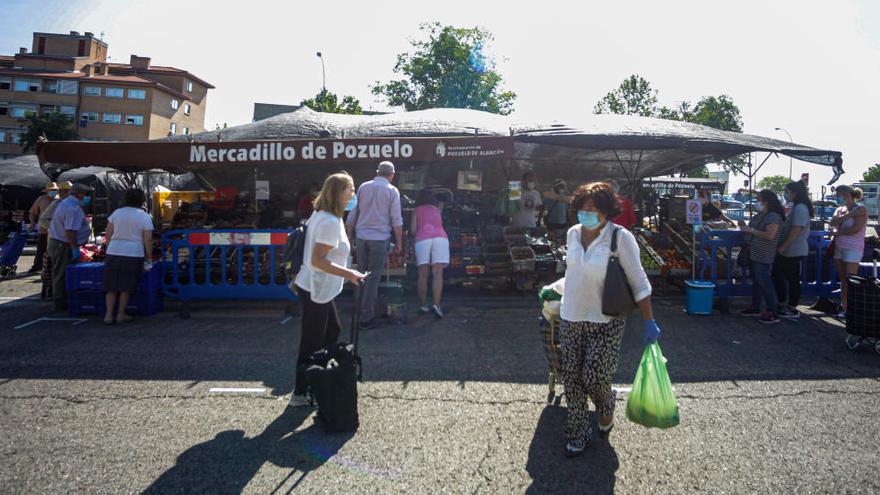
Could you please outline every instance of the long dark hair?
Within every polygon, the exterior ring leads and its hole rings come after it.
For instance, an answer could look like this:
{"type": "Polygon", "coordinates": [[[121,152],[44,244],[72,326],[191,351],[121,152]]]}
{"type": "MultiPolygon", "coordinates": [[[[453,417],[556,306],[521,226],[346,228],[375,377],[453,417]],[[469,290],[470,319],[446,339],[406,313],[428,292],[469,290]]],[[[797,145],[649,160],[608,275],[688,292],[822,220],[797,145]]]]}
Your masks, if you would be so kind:
{"type": "Polygon", "coordinates": [[[807,207],[810,217],[814,217],[814,208],[812,204],[806,184],[802,181],[794,181],[786,185],[785,189],[794,194],[792,201],[794,205],[803,204],[807,207]]]}
{"type": "Polygon", "coordinates": [[[784,221],[785,217],[785,213],[784,208],[779,199],[776,193],[768,189],[763,189],[758,194],[758,198],[767,205],[767,213],[773,212],[777,213],[784,221]]]}
{"type": "Polygon", "coordinates": [[[430,205],[433,206],[439,206],[439,203],[436,192],[430,189],[424,189],[419,192],[416,202],[416,206],[430,205]]]}

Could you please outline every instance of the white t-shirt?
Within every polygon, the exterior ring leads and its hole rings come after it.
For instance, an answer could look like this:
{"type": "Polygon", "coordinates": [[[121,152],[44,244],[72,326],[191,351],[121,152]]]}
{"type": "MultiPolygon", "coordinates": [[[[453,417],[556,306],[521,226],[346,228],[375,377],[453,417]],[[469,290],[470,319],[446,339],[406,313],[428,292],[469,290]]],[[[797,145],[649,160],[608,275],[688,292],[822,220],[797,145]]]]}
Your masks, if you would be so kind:
{"type": "MultiPolygon", "coordinates": [[[[602,297],[608,261],[611,253],[610,249],[612,229],[617,227],[609,221],[598,236],[585,251],[581,243],[581,225],[574,225],[568,232],[565,281],[560,313],[561,318],[568,321],[581,322],[607,323],[613,319],[602,313],[602,297]]],[[[639,247],[632,233],[620,227],[617,237],[619,259],[633,293],[636,302],[650,295],[652,289],[641,263],[639,247]]]]}
{"type": "Polygon", "coordinates": [[[537,213],[542,204],[541,194],[535,190],[527,190],[522,192],[520,201],[519,210],[511,215],[511,221],[510,225],[513,227],[526,228],[533,228],[537,226],[537,213]]]}
{"type": "Polygon", "coordinates": [[[327,273],[312,265],[312,254],[315,243],[332,246],[326,257],[331,262],[340,266],[346,266],[350,250],[350,243],[347,237],[342,219],[325,211],[316,211],[307,222],[307,229],[304,248],[303,264],[295,280],[297,286],[309,292],[314,303],[324,304],[330,302],[341,293],[345,278],[327,273]]]}
{"type": "Polygon", "coordinates": [[[152,218],[140,208],[124,207],[118,209],[108,218],[108,222],[113,225],[113,232],[107,252],[108,255],[135,257],[145,257],[143,238],[143,231],[153,231],[152,218]]]}

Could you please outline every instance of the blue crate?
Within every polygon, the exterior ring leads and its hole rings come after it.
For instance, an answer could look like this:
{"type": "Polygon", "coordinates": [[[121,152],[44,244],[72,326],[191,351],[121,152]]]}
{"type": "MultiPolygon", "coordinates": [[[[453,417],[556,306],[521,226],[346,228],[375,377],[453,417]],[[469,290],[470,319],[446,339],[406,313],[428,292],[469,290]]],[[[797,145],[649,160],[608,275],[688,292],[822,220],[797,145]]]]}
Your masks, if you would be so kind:
{"type": "Polygon", "coordinates": [[[151,292],[139,292],[132,295],[126,308],[126,314],[144,316],[157,314],[163,310],[163,301],[161,293],[157,291],[151,292]]]}
{"type": "Polygon", "coordinates": [[[87,314],[103,314],[106,308],[105,299],[105,293],[100,291],[86,290],[72,291],[68,292],[68,311],[71,316],[77,316],[87,314]]]}
{"type": "Polygon", "coordinates": [[[163,271],[164,266],[162,262],[158,262],[153,264],[150,270],[142,274],[140,278],[137,290],[138,292],[147,293],[157,292],[161,290],[163,271]]]}
{"type": "Polygon", "coordinates": [[[67,291],[71,292],[83,290],[101,291],[102,287],[102,283],[104,267],[104,263],[77,263],[67,267],[66,282],[67,291]]]}

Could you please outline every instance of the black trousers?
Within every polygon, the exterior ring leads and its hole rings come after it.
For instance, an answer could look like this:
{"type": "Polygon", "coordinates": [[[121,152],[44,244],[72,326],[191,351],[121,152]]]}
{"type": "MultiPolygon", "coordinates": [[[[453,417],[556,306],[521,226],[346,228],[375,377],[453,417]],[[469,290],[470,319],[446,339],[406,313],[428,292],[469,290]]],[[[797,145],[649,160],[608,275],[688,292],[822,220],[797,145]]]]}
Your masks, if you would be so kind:
{"type": "Polygon", "coordinates": [[[42,270],[43,266],[43,256],[47,249],[48,239],[48,233],[40,233],[38,237],[37,247],[33,265],[31,269],[33,271],[38,271],[42,270]]]}
{"type": "Polygon", "coordinates": [[[774,285],[780,305],[785,303],[786,295],[788,295],[788,305],[794,307],[798,304],[801,293],[801,268],[804,257],[788,257],[777,254],[773,264],[772,273],[772,277],[774,285]]]}
{"type": "Polygon", "coordinates": [[[294,388],[294,394],[301,395],[305,393],[307,389],[305,370],[300,367],[312,353],[336,343],[341,329],[335,305],[333,301],[323,304],[312,302],[310,292],[298,288],[302,309],[301,339],[300,340],[294,388]]]}

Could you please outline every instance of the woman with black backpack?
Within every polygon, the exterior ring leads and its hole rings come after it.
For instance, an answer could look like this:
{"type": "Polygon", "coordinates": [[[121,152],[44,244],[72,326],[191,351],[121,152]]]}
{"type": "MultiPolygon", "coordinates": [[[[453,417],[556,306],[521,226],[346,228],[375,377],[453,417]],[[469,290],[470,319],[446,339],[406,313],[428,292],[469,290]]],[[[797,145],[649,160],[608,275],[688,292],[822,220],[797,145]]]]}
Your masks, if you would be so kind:
{"type": "Polygon", "coordinates": [[[341,328],[334,301],[341,292],[345,281],[360,284],[366,275],[346,267],[350,246],[342,218],[345,211],[349,211],[356,205],[357,199],[352,177],[346,173],[336,173],[327,178],[314,202],[314,212],[307,222],[303,254],[303,262],[294,282],[302,304],[302,323],[294,390],[288,407],[306,406],[310,403],[306,395],[307,387],[305,372],[301,366],[311,354],[336,342],[341,328]]]}

